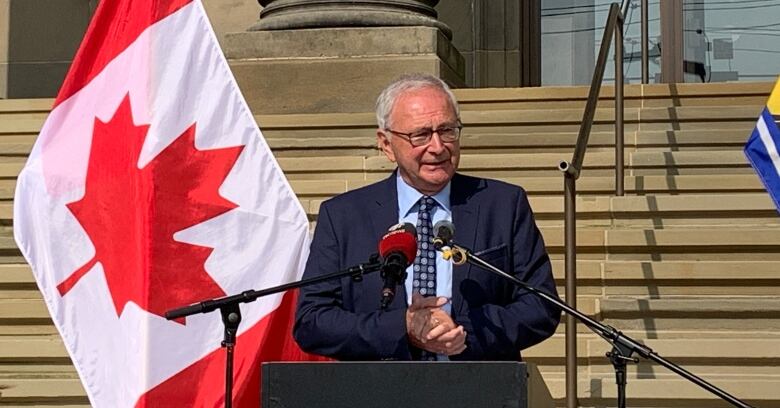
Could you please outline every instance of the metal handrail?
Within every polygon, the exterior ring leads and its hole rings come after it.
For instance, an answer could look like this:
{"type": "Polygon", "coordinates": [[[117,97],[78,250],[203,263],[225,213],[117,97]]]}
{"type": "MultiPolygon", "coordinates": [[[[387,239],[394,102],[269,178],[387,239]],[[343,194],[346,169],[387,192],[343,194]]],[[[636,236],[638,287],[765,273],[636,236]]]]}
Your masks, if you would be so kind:
{"type": "MultiPolygon", "coordinates": [[[[624,96],[623,89],[624,83],[623,60],[623,29],[624,15],[619,4],[613,3],[610,7],[582,121],[575,148],[571,162],[561,161],[558,168],[564,173],[565,251],[565,293],[567,303],[576,308],[576,181],[580,176],[584,157],[594,118],[607,61],[610,43],[614,34],[615,83],[614,87],[615,107],[615,195],[624,196],[624,140],[623,136],[624,126],[624,96]]],[[[566,354],[566,394],[567,408],[577,408],[577,372],[576,321],[574,317],[567,315],[565,324],[566,354]]]]}
{"type": "Polygon", "coordinates": [[[641,0],[641,15],[640,19],[641,33],[641,84],[649,84],[649,55],[648,57],[649,49],[649,35],[648,4],[648,0],[641,0]]]}

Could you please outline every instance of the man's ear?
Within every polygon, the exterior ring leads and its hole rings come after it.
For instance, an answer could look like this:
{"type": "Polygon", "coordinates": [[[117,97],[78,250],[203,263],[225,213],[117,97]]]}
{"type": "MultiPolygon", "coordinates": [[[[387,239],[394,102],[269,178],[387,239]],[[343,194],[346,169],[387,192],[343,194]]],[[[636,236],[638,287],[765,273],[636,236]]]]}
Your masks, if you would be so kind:
{"type": "Polygon", "coordinates": [[[391,162],[396,162],[394,152],[393,152],[390,140],[388,136],[385,132],[380,129],[378,129],[376,133],[377,137],[377,144],[378,148],[382,151],[391,162]]]}

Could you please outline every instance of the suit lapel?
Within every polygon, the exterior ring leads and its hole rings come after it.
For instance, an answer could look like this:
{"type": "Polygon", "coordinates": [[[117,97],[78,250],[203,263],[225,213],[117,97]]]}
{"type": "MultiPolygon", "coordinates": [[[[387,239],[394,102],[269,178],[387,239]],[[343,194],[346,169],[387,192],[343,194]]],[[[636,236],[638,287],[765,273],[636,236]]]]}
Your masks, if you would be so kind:
{"type": "Polygon", "coordinates": [[[390,226],[398,223],[398,205],[396,185],[396,177],[394,172],[390,177],[382,182],[373,203],[373,207],[371,213],[371,219],[372,229],[375,239],[379,240],[388,230],[390,226]]]}
{"type": "MultiPolygon", "coordinates": [[[[378,242],[387,232],[390,227],[398,223],[398,205],[396,181],[396,172],[393,172],[389,178],[381,182],[374,201],[370,212],[370,219],[374,238],[378,242]]],[[[406,294],[405,285],[402,284],[397,290],[397,294],[393,302],[394,307],[397,302],[401,302],[406,303],[407,296],[406,294]]]]}
{"type": "MultiPolygon", "coordinates": [[[[452,208],[453,222],[455,226],[455,235],[454,239],[455,243],[472,250],[478,233],[479,217],[479,207],[477,200],[471,199],[475,189],[470,180],[466,180],[456,174],[452,181],[452,187],[450,200],[452,208]]],[[[471,271],[471,266],[467,264],[462,265],[453,265],[452,286],[452,310],[453,316],[457,316],[460,312],[463,306],[463,299],[460,288],[462,282],[467,278],[471,271]]]]}

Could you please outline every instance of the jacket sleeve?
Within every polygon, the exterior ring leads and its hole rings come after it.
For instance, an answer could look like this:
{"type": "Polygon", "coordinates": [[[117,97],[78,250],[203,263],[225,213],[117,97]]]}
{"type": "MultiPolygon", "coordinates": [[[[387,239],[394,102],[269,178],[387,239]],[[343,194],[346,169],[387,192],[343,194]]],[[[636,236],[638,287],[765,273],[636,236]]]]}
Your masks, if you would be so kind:
{"type": "MultiPolygon", "coordinates": [[[[469,311],[470,322],[468,344],[470,357],[474,359],[501,359],[519,356],[519,351],[539,343],[554,334],[560,320],[561,312],[559,308],[506,280],[508,299],[500,302],[489,301],[479,307],[469,311]]],[[[518,189],[515,204],[509,248],[512,271],[515,277],[534,287],[557,297],[557,293],[550,262],[542,237],[535,223],[531,208],[524,191],[518,189]]]]}
{"type": "MultiPolygon", "coordinates": [[[[338,280],[331,280],[301,289],[298,304],[293,332],[294,337],[304,351],[343,360],[410,359],[410,353],[406,332],[405,307],[382,311],[354,312],[350,301],[345,301],[344,285],[351,285],[349,277],[338,280]]],[[[345,231],[345,227],[334,224],[330,207],[327,202],[321,206],[308,260],[305,269],[304,278],[310,278],[336,272],[344,265],[341,258],[346,251],[341,247],[346,239],[336,231],[345,231]]]]}

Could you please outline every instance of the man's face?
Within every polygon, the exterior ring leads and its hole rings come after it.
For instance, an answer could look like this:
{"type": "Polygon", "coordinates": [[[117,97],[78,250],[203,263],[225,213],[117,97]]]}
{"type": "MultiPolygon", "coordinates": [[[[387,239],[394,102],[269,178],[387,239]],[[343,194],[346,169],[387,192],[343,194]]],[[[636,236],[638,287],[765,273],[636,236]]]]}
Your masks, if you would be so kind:
{"type": "MultiPolygon", "coordinates": [[[[443,189],[453,176],[458,166],[460,153],[458,141],[447,143],[443,142],[438,134],[434,134],[428,144],[415,147],[404,136],[391,133],[379,128],[377,134],[378,144],[390,161],[397,162],[400,175],[407,183],[426,195],[432,195],[443,189]]],[[[458,118],[445,93],[435,88],[424,88],[405,92],[397,99],[389,118],[388,127],[397,132],[412,133],[427,129],[437,129],[443,127],[454,127],[458,125],[458,118]]]]}

